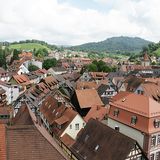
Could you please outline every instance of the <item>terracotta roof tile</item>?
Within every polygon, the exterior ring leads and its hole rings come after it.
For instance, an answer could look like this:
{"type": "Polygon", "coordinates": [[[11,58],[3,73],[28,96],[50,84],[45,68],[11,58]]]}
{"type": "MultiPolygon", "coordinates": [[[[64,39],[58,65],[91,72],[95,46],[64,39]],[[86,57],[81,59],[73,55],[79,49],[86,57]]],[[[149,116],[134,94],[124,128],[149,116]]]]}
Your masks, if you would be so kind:
{"type": "Polygon", "coordinates": [[[89,120],[89,119],[94,118],[92,119],[96,119],[100,121],[103,120],[106,115],[108,111],[108,109],[104,107],[99,106],[95,106],[93,107],[92,107],[85,117],[84,119],[87,123],[89,120]]]}
{"type": "Polygon", "coordinates": [[[160,116],[160,104],[151,98],[143,95],[139,95],[132,93],[131,93],[126,96],[117,100],[118,101],[110,102],[111,106],[112,105],[118,106],[117,107],[128,111],[131,112],[138,114],[145,117],[151,117],[160,116]]]}
{"type": "Polygon", "coordinates": [[[0,159],[3,160],[7,160],[7,155],[6,152],[7,154],[6,147],[6,140],[5,142],[6,138],[6,134],[5,125],[4,124],[0,124],[0,133],[1,131],[0,136],[0,159]]]}
{"type": "Polygon", "coordinates": [[[91,107],[96,105],[101,106],[103,106],[104,105],[99,96],[96,90],[94,89],[87,89],[83,90],[76,90],[76,94],[79,104],[81,108],[91,108],[91,107]]]}
{"type": "Polygon", "coordinates": [[[60,138],[63,143],[68,147],[70,148],[75,142],[75,140],[70,137],[66,132],[61,138],[60,138]]]}

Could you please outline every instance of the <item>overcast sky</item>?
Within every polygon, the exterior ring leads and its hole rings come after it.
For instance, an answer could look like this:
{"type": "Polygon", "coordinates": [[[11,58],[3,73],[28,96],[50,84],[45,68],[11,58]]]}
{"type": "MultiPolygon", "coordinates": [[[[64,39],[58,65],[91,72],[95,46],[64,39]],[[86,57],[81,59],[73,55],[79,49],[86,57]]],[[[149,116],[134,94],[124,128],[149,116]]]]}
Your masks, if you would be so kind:
{"type": "Polygon", "coordinates": [[[117,36],[130,36],[134,37],[136,36],[140,37],[156,42],[160,41],[160,0],[0,0],[0,41],[15,41],[29,39],[37,39],[46,41],[53,44],[66,45],[75,45],[85,43],[87,42],[100,41],[110,37],[117,36]]]}

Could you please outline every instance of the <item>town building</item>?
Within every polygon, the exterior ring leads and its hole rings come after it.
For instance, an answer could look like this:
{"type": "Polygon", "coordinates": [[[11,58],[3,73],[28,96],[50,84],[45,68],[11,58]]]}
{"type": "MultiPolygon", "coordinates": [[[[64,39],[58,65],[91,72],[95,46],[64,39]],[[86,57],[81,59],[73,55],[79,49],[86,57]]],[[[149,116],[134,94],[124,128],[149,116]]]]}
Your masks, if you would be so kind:
{"type": "Polygon", "coordinates": [[[112,102],[110,102],[110,108],[108,116],[108,126],[136,140],[142,148],[150,160],[158,160],[160,157],[160,124],[159,120],[160,118],[160,104],[151,98],[147,96],[126,92],[128,93],[122,93],[122,92],[113,97],[112,102]]]}

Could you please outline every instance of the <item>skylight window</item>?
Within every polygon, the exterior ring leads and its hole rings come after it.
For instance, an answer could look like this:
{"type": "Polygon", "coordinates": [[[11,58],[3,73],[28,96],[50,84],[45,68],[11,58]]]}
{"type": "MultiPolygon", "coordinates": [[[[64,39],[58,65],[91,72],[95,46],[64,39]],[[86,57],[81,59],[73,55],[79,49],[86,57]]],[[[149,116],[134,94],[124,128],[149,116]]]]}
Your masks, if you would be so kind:
{"type": "Polygon", "coordinates": [[[85,141],[86,143],[89,137],[89,135],[86,135],[84,142],[85,141]]]}
{"type": "Polygon", "coordinates": [[[50,104],[48,107],[48,110],[51,106],[50,104]]]}
{"type": "Polygon", "coordinates": [[[93,150],[97,151],[99,149],[99,145],[96,145],[95,149],[93,150]]]}

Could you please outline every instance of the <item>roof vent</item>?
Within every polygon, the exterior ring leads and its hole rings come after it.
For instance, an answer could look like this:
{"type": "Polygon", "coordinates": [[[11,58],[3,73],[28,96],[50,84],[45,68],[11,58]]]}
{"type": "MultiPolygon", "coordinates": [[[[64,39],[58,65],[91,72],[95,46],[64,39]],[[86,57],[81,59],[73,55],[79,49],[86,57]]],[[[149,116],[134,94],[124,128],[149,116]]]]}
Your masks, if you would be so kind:
{"type": "Polygon", "coordinates": [[[122,102],[125,102],[126,101],[125,97],[123,100],[122,98],[122,102]]]}

